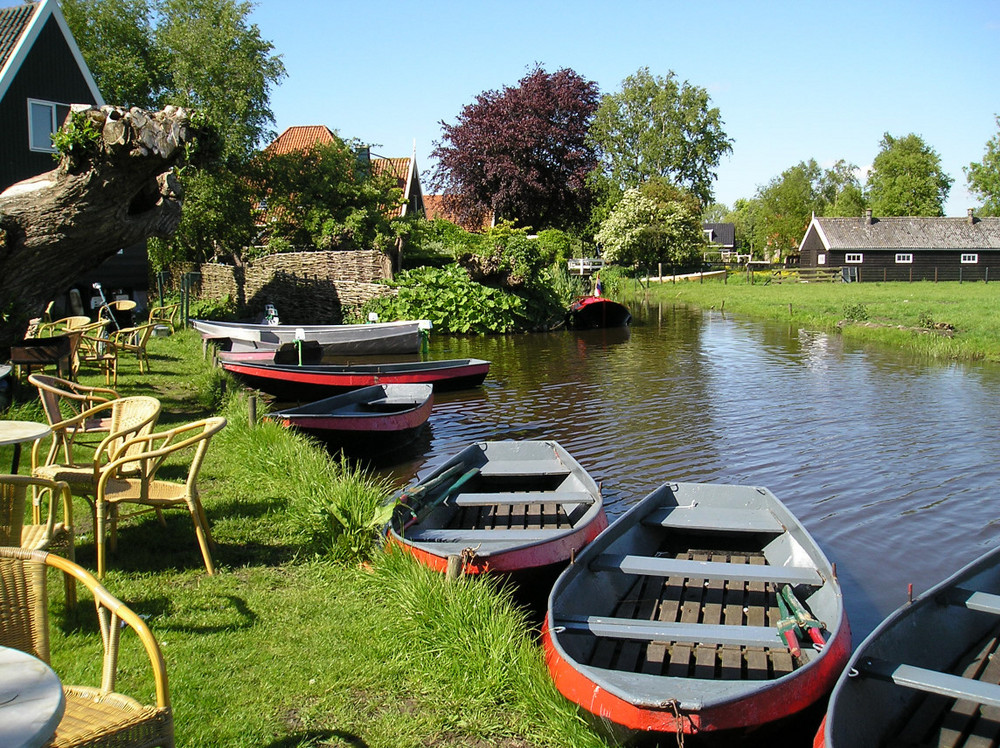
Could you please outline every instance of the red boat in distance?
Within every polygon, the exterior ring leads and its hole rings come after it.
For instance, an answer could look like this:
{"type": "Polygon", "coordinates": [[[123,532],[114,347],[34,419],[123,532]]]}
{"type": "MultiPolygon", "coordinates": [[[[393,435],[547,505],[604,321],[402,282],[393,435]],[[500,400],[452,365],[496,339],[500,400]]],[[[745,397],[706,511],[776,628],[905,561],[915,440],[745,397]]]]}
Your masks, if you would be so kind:
{"type": "Polygon", "coordinates": [[[628,308],[624,305],[601,296],[586,296],[579,298],[571,304],[567,316],[567,324],[571,327],[579,329],[618,327],[626,326],[631,322],[632,316],[628,308]]]}

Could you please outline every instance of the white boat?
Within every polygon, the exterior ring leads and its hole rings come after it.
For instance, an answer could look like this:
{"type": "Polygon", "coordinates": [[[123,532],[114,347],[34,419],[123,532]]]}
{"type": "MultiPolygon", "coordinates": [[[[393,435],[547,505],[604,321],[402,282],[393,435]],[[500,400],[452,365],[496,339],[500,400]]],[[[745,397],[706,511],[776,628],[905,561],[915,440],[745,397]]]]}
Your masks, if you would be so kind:
{"type": "Polygon", "coordinates": [[[205,339],[230,340],[232,351],[273,350],[286,343],[292,343],[298,337],[306,341],[316,341],[323,349],[323,353],[333,355],[376,355],[400,353],[417,353],[421,348],[421,329],[430,329],[430,321],[420,320],[342,325],[274,325],[191,319],[191,324],[205,339]]]}

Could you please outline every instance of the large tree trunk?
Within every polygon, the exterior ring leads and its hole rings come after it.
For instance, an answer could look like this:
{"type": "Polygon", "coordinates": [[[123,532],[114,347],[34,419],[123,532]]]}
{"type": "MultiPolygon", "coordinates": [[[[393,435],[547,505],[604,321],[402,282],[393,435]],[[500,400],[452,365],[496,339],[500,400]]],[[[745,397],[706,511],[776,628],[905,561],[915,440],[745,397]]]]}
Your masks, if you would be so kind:
{"type": "Polygon", "coordinates": [[[181,213],[181,193],[172,169],[206,131],[192,125],[189,110],[172,107],[156,112],[107,106],[80,110],[65,125],[79,133],[84,119],[92,123],[100,137],[90,139],[74,136],[72,147],[64,151],[57,169],[16,184],[0,194],[0,355],[25,333],[27,321],[41,313],[48,301],[65,292],[82,273],[94,268],[115,252],[152,236],[169,236],[177,227],[181,213]]]}

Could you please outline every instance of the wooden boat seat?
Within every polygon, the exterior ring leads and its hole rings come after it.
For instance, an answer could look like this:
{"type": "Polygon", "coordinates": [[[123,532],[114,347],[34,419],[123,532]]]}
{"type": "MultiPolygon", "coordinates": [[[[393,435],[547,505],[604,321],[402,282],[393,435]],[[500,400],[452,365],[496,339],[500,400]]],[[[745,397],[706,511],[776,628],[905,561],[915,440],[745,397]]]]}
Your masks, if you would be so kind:
{"type": "Polygon", "coordinates": [[[894,663],[874,658],[865,658],[858,666],[858,674],[888,681],[900,686],[952,698],[969,700],[981,704],[994,707],[1000,707],[1000,685],[989,683],[916,666],[894,663]]]}
{"type": "Polygon", "coordinates": [[[550,460],[536,459],[534,460],[517,460],[487,461],[481,468],[481,476],[486,477],[542,476],[551,476],[570,475],[570,470],[563,463],[554,459],[550,460]]]}
{"type": "Polygon", "coordinates": [[[541,541],[550,539],[555,535],[568,532],[570,527],[545,529],[500,529],[478,530],[456,529],[440,529],[432,528],[411,530],[405,533],[407,540],[423,542],[459,542],[502,541],[506,542],[515,541],[541,541]]]}
{"type": "Polygon", "coordinates": [[[948,604],[962,606],[975,611],[1000,615],[1000,595],[992,594],[960,587],[948,589],[947,600],[948,604]]]}
{"type": "Polygon", "coordinates": [[[743,509],[717,508],[709,506],[686,505],[675,507],[666,507],[655,510],[642,520],[643,525],[692,530],[753,533],[757,532],[779,534],[785,531],[785,527],[770,513],[743,509]]]}
{"type": "Polygon", "coordinates": [[[697,644],[774,647],[782,649],[785,645],[779,635],[777,628],[764,626],[742,626],[700,623],[676,623],[628,618],[589,616],[570,616],[555,621],[554,625],[571,632],[587,633],[600,637],[646,641],[683,642],[697,644]]]}
{"type": "Polygon", "coordinates": [[[450,498],[449,502],[461,507],[553,504],[593,504],[594,498],[589,492],[552,491],[526,492],[517,493],[502,492],[492,493],[462,493],[456,494],[450,498]]]}
{"type": "Polygon", "coordinates": [[[666,577],[674,576],[692,579],[719,580],[742,582],[759,582],[796,585],[801,584],[819,586],[823,581],[817,569],[809,567],[784,567],[705,561],[700,561],[633,555],[600,554],[589,566],[594,571],[615,571],[631,574],[666,577]]]}

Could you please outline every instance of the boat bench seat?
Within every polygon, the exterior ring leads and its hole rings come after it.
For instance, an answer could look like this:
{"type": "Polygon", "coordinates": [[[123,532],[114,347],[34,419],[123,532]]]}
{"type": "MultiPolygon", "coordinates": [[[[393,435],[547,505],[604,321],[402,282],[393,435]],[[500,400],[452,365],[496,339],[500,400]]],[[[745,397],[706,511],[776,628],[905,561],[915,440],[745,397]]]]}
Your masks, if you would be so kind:
{"type": "Polygon", "coordinates": [[[961,587],[954,587],[947,590],[947,602],[952,605],[961,606],[976,611],[1000,615],[1000,595],[993,594],[961,587]]]}
{"type": "Polygon", "coordinates": [[[781,534],[786,528],[769,512],[732,508],[722,508],[694,505],[685,505],[674,507],[665,507],[653,511],[642,520],[643,525],[692,530],[781,534]]]}
{"type": "Polygon", "coordinates": [[[500,476],[504,477],[517,476],[551,476],[568,475],[571,471],[561,462],[554,459],[536,459],[532,460],[499,460],[486,462],[481,468],[481,474],[485,477],[500,476]]]}
{"type": "Polygon", "coordinates": [[[633,555],[602,554],[589,564],[593,571],[613,571],[641,575],[711,580],[725,580],[731,582],[759,582],[796,585],[801,584],[817,586],[822,584],[823,580],[817,569],[810,567],[789,567],[689,560],[633,555]]]}
{"type": "Polygon", "coordinates": [[[587,633],[600,637],[645,641],[686,642],[697,644],[780,647],[786,646],[776,627],[691,623],[678,623],[626,618],[591,616],[568,616],[554,621],[554,628],[570,632],[587,633]]]}
{"type": "Polygon", "coordinates": [[[434,542],[485,541],[542,541],[550,539],[558,535],[569,532],[572,528],[564,527],[548,529],[505,529],[483,530],[447,529],[412,529],[405,533],[405,539],[412,541],[434,542]]]}
{"type": "Polygon", "coordinates": [[[413,406],[419,404],[411,398],[393,398],[385,397],[367,401],[362,404],[375,408],[413,406]]]}
{"type": "Polygon", "coordinates": [[[567,504],[590,504],[594,503],[594,498],[589,492],[561,491],[540,491],[535,492],[458,493],[450,498],[450,503],[463,507],[505,505],[533,505],[554,503],[562,505],[567,504]]]}
{"type": "Polygon", "coordinates": [[[1000,685],[915,666],[894,663],[874,658],[862,658],[857,665],[859,675],[889,681],[900,686],[928,693],[937,694],[952,698],[969,700],[984,705],[1000,708],[1000,685]]]}

